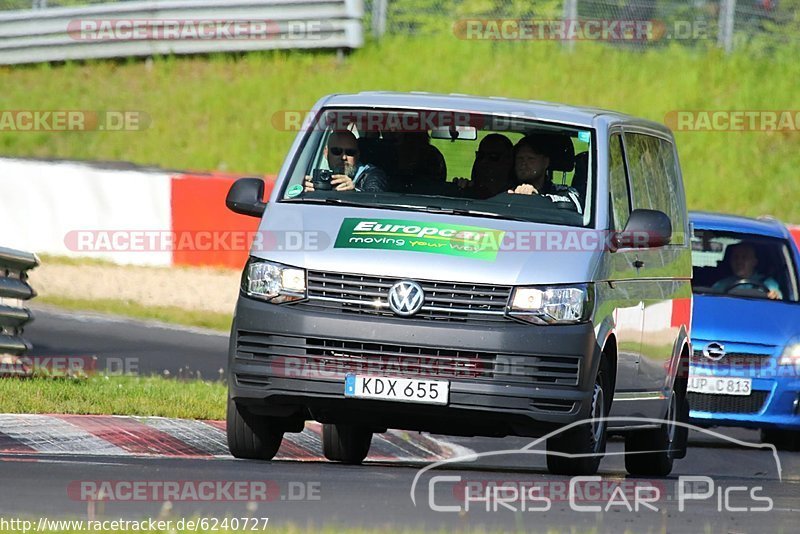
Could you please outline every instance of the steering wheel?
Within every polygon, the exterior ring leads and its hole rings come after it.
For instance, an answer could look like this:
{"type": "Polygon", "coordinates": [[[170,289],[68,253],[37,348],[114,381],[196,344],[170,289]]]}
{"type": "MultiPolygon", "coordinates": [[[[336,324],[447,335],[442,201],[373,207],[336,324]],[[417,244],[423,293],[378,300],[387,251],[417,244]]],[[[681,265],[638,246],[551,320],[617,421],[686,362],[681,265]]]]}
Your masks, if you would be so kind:
{"type": "Polygon", "coordinates": [[[750,286],[754,286],[753,289],[757,290],[763,293],[767,294],[771,291],[769,287],[766,286],[764,282],[756,279],[745,278],[741,278],[732,282],[725,287],[725,293],[729,292],[735,288],[746,285],[750,286]]]}

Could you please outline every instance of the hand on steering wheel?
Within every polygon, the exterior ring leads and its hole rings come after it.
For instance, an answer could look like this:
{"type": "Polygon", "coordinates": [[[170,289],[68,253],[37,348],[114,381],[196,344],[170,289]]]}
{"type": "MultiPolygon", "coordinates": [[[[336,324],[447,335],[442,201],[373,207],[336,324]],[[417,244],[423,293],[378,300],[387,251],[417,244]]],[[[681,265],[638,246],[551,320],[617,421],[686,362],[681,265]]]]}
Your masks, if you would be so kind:
{"type": "Polygon", "coordinates": [[[740,286],[754,286],[754,289],[766,294],[770,294],[772,291],[763,281],[757,279],[745,278],[740,278],[726,285],[725,290],[726,293],[740,286]]]}

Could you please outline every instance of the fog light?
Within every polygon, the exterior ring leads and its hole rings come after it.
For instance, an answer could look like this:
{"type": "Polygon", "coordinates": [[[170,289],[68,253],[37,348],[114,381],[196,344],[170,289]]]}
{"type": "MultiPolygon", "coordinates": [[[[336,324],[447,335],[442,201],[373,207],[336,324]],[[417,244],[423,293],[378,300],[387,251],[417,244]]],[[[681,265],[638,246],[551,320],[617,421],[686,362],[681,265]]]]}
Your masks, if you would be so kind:
{"type": "Polygon", "coordinates": [[[800,394],[799,392],[793,402],[793,414],[796,415],[800,415],[800,394]]]}

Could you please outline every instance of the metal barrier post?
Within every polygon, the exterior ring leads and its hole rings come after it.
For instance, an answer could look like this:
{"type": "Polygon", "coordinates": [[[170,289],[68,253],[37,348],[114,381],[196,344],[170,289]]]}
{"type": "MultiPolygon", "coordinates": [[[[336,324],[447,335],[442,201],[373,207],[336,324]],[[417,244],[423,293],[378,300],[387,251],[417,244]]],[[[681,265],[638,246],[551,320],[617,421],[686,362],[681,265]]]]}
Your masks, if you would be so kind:
{"type": "MultiPolygon", "coordinates": [[[[578,17],[577,0],[565,0],[563,7],[563,13],[562,18],[566,21],[575,21],[578,17]]],[[[561,43],[567,50],[572,51],[575,45],[574,41],[568,38],[561,43]]]]}
{"type": "Polygon", "coordinates": [[[733,49],[733,38],[735,17],[736,5],[736,0],[722,0],[719,16],[719,23],[718,46],[722,47],[729,54],[733,49]]]}
{"type": "Polygon", "coordinates": [[[372,7],[372,33],[375,38],[381,38],[384,34],[386,29],[387,7],[388,0],[374,0],[372,7]]]}
{"type": "Polygon", "coordinates": [[[22,336],[25,325],[33,319],[32,312],[22,303],[36,296],[36,292],[28,283],[28,271],[39,265],[39,259],[33,254],[16,250],[0,247],[0,355],[8,354],[15,355],[23,354],[32,348],[31,344],[22,336]]]}

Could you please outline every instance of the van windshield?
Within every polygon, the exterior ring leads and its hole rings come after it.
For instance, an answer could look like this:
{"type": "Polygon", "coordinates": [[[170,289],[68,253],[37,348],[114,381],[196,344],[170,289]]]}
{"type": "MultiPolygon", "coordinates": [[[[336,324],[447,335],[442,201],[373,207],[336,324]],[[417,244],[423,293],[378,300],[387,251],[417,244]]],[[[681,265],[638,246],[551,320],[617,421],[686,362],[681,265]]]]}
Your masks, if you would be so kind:
{"type": "Polygon", "coordinates": [[[413,210],[584,227],[590,226],[592,219],[594,134],[591,130],[515,117],[433,110],[349,109],[326,109],[304,125],[306,135],[282,193],[282,201],[355,205],[392,209],[413,210]]]}

